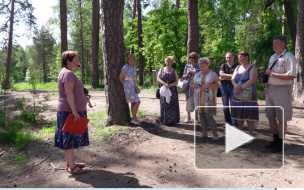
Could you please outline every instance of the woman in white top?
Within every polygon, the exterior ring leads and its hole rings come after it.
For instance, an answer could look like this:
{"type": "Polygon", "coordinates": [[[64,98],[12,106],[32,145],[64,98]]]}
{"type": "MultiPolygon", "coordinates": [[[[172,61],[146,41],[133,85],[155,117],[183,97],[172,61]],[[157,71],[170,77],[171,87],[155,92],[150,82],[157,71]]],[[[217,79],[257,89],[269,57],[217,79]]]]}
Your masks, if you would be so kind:
{"type": "MultiPolygon", "coordinates": [[[[194,102],[195,106],[216,106],[216,93],[220,86],[220,80],[217,74],[211,70],[209,70],[209,66],[211,65],[211,61],[207,58],[201,58],[198,60],[200,71],[193,77],[192,84],[191,88],[194,89],[194,102]]],[[[207,108],[201,107],[203,108],[196,109],[200,116],[202,130],[202,134],[198,138],[207,138],[207,125],[211,128],[213,135],[213,140],[218,142],[219,138],[218,137],[216,123],[213,117],[216,113],[216,108],[207,108]]]]}

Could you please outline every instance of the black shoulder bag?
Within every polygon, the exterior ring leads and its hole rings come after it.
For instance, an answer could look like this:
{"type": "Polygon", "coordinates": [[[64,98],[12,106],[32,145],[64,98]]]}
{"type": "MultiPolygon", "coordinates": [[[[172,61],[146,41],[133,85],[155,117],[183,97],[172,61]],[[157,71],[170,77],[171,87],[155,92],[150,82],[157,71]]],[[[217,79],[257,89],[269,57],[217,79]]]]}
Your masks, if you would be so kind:
{"type": "MultiPolygon", "coordinates": [[[[260,75],[259,82],[260,84],[264,83],[268,83],[269,78],[269,74],[268,76],[265,72],[261,77],[260,75]]],[[[285,53],[281,55],[280,56],[272,65],[269,70],[271,70],[277,62],[279,59],[280,58],[283,56],[284,56],[284,54],[288,51],[285,51],[285,53]]]]}

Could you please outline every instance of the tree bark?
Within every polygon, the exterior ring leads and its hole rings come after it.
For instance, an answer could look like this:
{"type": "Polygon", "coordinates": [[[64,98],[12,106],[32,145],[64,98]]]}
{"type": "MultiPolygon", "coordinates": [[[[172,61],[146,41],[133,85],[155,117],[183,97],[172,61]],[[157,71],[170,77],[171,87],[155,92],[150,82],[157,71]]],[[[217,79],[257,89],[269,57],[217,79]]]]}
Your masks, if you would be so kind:
{"type": "Polygon", "coordinates": [[[80,51],[81,59],[81,81],[84,82],[85,75],[84,71],[85,67],[84,54],[84,40],[83,23],[83,17],[82,4],[81,0],[78,0],[79,12],[80,28],[79,32],[81,44],[80,43],[81,49],[81,53],[80,51]]]}
{"type": "Polygon", "coordinates": [[[99,0],[93,0],[92,5],[92,54],[91,61],[92,65],[91,72],[91,82],[92,88],[97,88],[99,83],[98,68],[98,60],[99,42],[99,22],[100,18],[99,17],[99,13],[100,7],[99,0]]]}
{"type": "Polygon", "coordinates": [[[176,8],[179,9],[180,7],[180,0],[176,0],[176,8]]]}
{"type": "Polygon", "coordinates": [[[102,46],[103,52],[104,71],[105,85],[105,90],[106,100],[107,110],[106,108],[107,115],[105,121],[105,125],[108,126],[117,124],[120,125],[125,125],[129,124],[131,117],[130,119],[129,107],[125,99],[123,85],[119,82],[119,77],[121,69],[125,62],[124,56],[125,50],[123,34],[123,20],[124,0],[102,0],[101,5],[102,16],[101,17],[102,46]]]}
{"type": "Polygon", "coordinates": [[[283,2],[285,9],[287,20],[290,30],[290,34],[293,46],[293,50],[295,50],[296,34],[297,31],[296,24],[293,13],[292,7],[289,1],[288,0],[284,0],[283,2]]]}
{"type": "Polygon", "coordinates": [[[138,60],[139,68],[139,84],[142,85],[143,85],[143,79],[144,81],[143,72],[143,59],[142,50],[143,46],[142,41],[143,41],[142,34],[142,21],[141,4],[141,0],[137,0],[137,6],[138,16],[137,14],[138,20],[138,40],[139,56],[138,60]]]}
{"type": "Polygon", "coordinates": [[[199,35],[198,16],[198,0],[187,0],[188,4],[188,34],[187,51],[187,55],[192,52],[200,53],[198,52],[199,40],[199,35]]]}
{"type": "Polygon", "coordinates": [[[10,21],[9,38],[8,46],[7,57],[6,73],[6,77],[5,82],[3,86],[5,90],[10,88],[10,78],[11,70],[12,52],[12,47],[13,33],[14,15],[14,8],[15,0],[12,0],[11,4],[10,21]]]}
{"type": "Polygon", "coordinates": [[[297,62],[297,77],[295,81],[293,94],[294,96],[294,101],[301,103],[304,103],[304,97],[303,93],[304,87],[304,48],[303,43],[304,45],[304,1],[302,0],[298,0],[297,23],[297,32],[296,41],[295,54],[297,62]]]}
{"type": "Polygon", "coordinates": [[[68,50],[67,32],[67,5],[66,0],[60,0],[60,20],[61,36],[61,53],[68,50]]]}

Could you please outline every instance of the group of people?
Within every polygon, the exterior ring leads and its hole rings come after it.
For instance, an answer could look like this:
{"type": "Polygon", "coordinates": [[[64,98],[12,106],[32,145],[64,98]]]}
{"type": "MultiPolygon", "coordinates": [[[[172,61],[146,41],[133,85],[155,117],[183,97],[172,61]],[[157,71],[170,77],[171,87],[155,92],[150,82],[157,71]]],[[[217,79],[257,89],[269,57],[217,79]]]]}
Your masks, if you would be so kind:
{"type": "MultiPolygon", "coordinates": [[[[194,107],[203,106],[195,109],[195,121],[201,123],[202,132],[199,138],[207,138],[207,128],[211,127],[214,142],[219,140],[217,132],[216,122],[213,116],[216,112],[217,89],[221,91],[224,109],[225,121],[230,124],[242,129],[245,121],[248,123],[249,134],[253,134],[254,123],[259,120],[259,110],[258,110],[256,81],[257,79],[257,67],[250,63],[250,55],[245,51],[240,51],[237,55],[239,64],[234,62],[235,57],[232,52],[226,52],[226,63],[222,64],[220,68],[219,77],[214,71],[210,70],[211,62],[208,58],[198,58],[197,53],[193,52],[188,55],[188,63],[185,67],[182,78],[188,81],[186,89],[186,101],[193,97],[194,107]],[[244,89],[253,85],[252,95],[249,101],[241,101],[234,97],[244,89]]],[[[74,116],[74,122],[79,121],[81,116],[87,118],[87,97],[84,91],[84,85],[76,76],[72,71],[79,67],[78,53],[74,51],[64,51],[61,58],[62,69],[58,76],[58,85],[59,99],[57,111],[57,125],[54,140],[54,147],[58,147],[64,151],[66,162],[66,170],[72,174],[82,174],[87,172],[82,168],[86,167],[85,163],[76,163],[74,155],[74,149],[80,147],[89,145],[88,129],[82,135],[61,131],[70,113],[74,116]]],[[[274,138],[272,142],[267,146],[273,153],[282,151],[282,140],[285,136],[287,128],[287,122],[291,120],[293,112],[292,107],[292,85],[293,81],[296,76],[296,60],[293,54],[286,51],[287,41],[285,36],[280,35],[273,38],[273,49],[276,53],[271,56],[266,73],[270,77],[263,95],[265,97],[267,106],[282,106],[284,109],[284,116],[279,108],[266,108],[266,115],[269,121],[270,128],[274,138]]],[[[161,84],[160,109],[160,120],[162,124],[170,125],[180,123],[180,113],[177,87],[178,81],[178,75],[176,70],[172,66],[175,60],[171,55],[165,58],[165,67],[161,68],[157,76],[157,81],[161,84]]],[[[140,101],[137,90],[136,74],[136,59],[134,55],[129,55],[126,61],[126,64],[122,67],[119,79],[123,86],[125,95],[126,103],[131,103],[132,118],[131,123],[137,125],[141,125],[136,115],[139,107],[140,101]]],[[[187,112],[186,124],[191,122],[191,113],[187,112]]]]}
{"type": "MultiPolygon", "coordinates": [[[[226,62],[220,66],[219,76],[214,71],[210,70],[211,61],[207,58],[198,58],[197,52],[193,52],[188,55],[188,64],[185,66],[182,78],[188,82],[185,91],[187,101],[193,97],[195,107],[202,106],[195,110],[194,121],[202,123],[200,125],[202,132],[198,138],[206,138],[208,135],[207,130],[208,126],[212,130],[214,142],[219,140],[217,132],[216,122],[213,116],[216,112],[217,89],[221,92],[225,122],[242,130],[245,122],[247,123],[249,134],[253,136],[254,125],[259,120],[258,97],[256,83],[258,76],[257,66],[250,63],[250,56],[248,52],[244,51],[240,51],[237,55],[238,63],[235,63],[235,54],[229,50],[226,54],[226,62]],[[237,98],[237,94],[250,87],[252,88],[249,100],[241,100],[237,98]]],[[[266,116],[269,121],[270,128],[274,138],[272,142],[266,146],[273,153],[282,151],[282,140],[286,134],[287,126],[287,121],[292,120],[292,88],[291,86],[296,75],[296,61],[294,55],[286,51],[287,43],[286,37],[282,35],[274,36],[273,43],[273,49],[275,53],[270,59],[266,73],[270,78],[265,88],[263,96],[266,100],[266,106],[270,106],[266,111],[266,116]],[[281,105],[284,110],[284,118],[282,109],[272,107],[281,105]],[[274,63],[274,67],[270,68],[274,63]]],[[[171,56],[165,57],[165,67],[160,69],[157,76],[157,80],[163,93],[160,97],[160,121],[162,124],[169,125],[180,123],[180,114],[178,94],[177,90],[178,78],[177,72],[172,66],[175,59],[171,56]]],[[[137,98],[133,101],[139,105],[139,101],[138,96],[134,90],[134,86],[128,89],[128,79],[119,78],[124,85],[126,101],[129,103],[130,96],[137,98]],[[132,95],[127,94],[132,90],[132,95]]],[[[187,111],[187,117],[184,123],[192,123],[191,113],[187,111]]],[[[133,115],[132,123],[139,124],[136,115],[131,107],[133,115]]],[[[126,70],[124,65],[121,72],[121,77],[123,77],[126,70]]],[[[136,71],[133,63],[133,77],[136,77],[136,71]]],[[[138,109],[138,105],[134,111],[135,113],[138,109]]]]}

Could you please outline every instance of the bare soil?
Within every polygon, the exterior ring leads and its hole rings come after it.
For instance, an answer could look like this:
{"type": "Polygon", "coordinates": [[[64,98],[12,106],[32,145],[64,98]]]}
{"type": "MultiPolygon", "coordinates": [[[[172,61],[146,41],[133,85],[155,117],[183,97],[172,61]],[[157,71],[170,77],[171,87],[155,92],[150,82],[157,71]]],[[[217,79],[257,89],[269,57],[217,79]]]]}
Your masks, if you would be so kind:
{"type": "MultiPolygon", "coordinates": [[[[76,187],[87,188],[94,187],[101,188],[105,187],[124,188],[152,187],[157,188],[205,188],[214,187],[223,188],[227,187],[268,188],[285,188],[304,187],[303,157],[304,153],[303,125],[304,121],[303,114],[303,107],[299,105],[295,106],[293,119],[289,124],[285,142],[285,151],[284,160],[281,154],[270,154],[263,146],[269,142],[271,137],[266,118],[261,116],[255,130],[256,139],[252,144],[248,144],[226,154],[224,150],[225,140],[224,118],[220,107],[216,117],[220,138],[220,142],[213,142],[211,132],[208,139],[195,139],[200,133],[194,131],[194,125],[183,122],[186,117],[184,93],[179,95],[181,115],[181,124],[169,126],[159,124],[159,101],[153,93],[142,90],[140,96],[141,102],[140,108],[146,115],[141,118],[142,126],[118,126],[115,134],[101,142],[94,139],[97,135],[96,126],[89,126],[90,146],[76,149],[75,153],[77,162],[86,162],[88,173],[83,175],[72,175],[65,171],[65,162],[62,150],[53,147],[53,137],[39,141],[33,141],[22,151],[15,150],[8,145],[0,147],[0,187],[39,188],[72,188],[76,187]],[[27,158],[27,162],[23,164],[10,164],[8,155],[21,155],[27,158]],[[60,169],[55,171],[51,163],[60,169]],[[276,169],[281,167],[282,162],[284,166],[280,169],[276,169]],[[218,170],[225,167],[227,170],[218,170]],[[262,169],[265,167],[273,169],[262,169]],[[228,169],[232,167],[238,169],[228,169]]],[[[40,90],[35,102],[44,110],[39,114],[45,116],[45,122],[55,120],[57,101],[57,90],[40,90]]],[[[97,113],[105,109],[105,95],[103,91],[91,91],[93,108],[88,108],[88,112],[97,113]]],[[[12,103],[14,99],[24,97],[29,99],[33,103],[32,94],[27,91],[9,92],[6,99],[8,103],[12,103]]],[[[218,97],[218,106],[223,105],[218,97]]],[[[266,105],[262,100],[258,105],[266,105]]]]}

